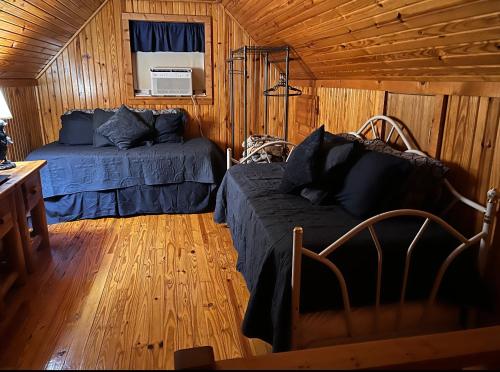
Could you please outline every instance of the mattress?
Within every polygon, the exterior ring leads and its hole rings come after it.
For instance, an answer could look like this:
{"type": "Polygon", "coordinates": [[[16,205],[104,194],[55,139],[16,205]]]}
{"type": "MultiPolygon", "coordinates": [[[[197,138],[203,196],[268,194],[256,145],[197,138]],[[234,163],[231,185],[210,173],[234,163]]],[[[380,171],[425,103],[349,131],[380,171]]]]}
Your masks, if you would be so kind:
{"type": "MultiPolygon", "coordinates": [[[[243,322],[243,332],[247,337],[260,338],[272,344],[274,351],[285,351],[290,349],[290,313],[292,238],[292,231],[295,226],[301,226],[304,230],[304,247],[318,253],[361,222],[337,205],[315,206],[301,196],[280,193],[278,189],[284,169],[283,163],[236,165],[227,172],[218,191],[214,217],[216,222],[228,224],[238,256],[237,267],[244,277],[250,292],[250,298],[243,322]]],[[[374,304],[377,263],[377,254],[369,231],[364,231],[329,257],[338,267],[345,277],[350,296],[351,306],[360,307],[374,304]]],[[[423,222],[419,217],[402,217],[375,224],[375,229],[383,250],[383,264],[381,300],[383,304],[392,303],[399,300],[406,251],[423,222]]],[[[409,275],[407,298],[411,301],[427,298],[437,271],[445,258],[459,243],[436,224],[431,224],[415,248],[409,275]]],[[[301,313],[342,309],[342,305],[339,286],[336,279],[329,270],[308,258],[304,258],[302,270],[301,313]]],[[[450,303],[473,304],[482,299],[481,285],[476,268],[476,246],[460,256],[450,268],[444,279],[439,296],[450,303]]]]}

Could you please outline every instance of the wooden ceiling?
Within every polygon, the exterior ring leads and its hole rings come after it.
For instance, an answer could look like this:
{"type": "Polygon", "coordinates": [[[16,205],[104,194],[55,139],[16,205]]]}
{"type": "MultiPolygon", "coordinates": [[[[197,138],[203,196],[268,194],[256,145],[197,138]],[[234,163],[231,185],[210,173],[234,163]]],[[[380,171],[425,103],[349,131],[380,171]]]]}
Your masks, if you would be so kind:
{"type": "MultiPolygon", "coordinates": [[[[290,45],[301,61],[292,63],[292,79],[328,79],[462,81],[500,81],[500,0],[251,0],[221,0],[223,4],[259,45],[290,45]]],[[[105,0],[0,0],[0,79],[17,79],[34,78],[105,0]]]]}
{"type": "Polygon", "coordinates": [[[0,0],[0,79],[16,78],[34,78],[45,66],[51,59],[92,15],[105,0],[0,0]]]}
{"type": "Polygon", "coordinates": [[[221,0],[224,5],[259,45],[287,44],[292,46],[307,67],[296,64],[292,68],[292,78],[345,79],[468,81],[500,81],[500,0],[278,0],[221,0]]]}

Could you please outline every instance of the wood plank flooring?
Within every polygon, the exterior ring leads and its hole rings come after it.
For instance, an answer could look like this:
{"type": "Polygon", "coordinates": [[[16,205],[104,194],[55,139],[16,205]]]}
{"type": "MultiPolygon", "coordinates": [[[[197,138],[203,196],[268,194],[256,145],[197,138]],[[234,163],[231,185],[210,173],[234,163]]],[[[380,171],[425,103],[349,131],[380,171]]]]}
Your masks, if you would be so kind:
{"type": "Polygon", "coordinates": [[[239,332],[249,293],[242,278],[235,268],[237,256],[228,229],[213,222],[212,213],[196,215],[159,215],[117,219],[90,220],[54,225],[49,228],[53,255],[40,251],[37,271],[30,276],[28,284],[18,289],[11,297],[12,306],[20,305],[13,322],[0,339],[0,368],[95,369],[112,368],[173,369],[173,352],[179,349],[205,345],[213,346],[217,360],[263,354],[269,351],[269,346],[260,341],[247,339],[239,332]]]}

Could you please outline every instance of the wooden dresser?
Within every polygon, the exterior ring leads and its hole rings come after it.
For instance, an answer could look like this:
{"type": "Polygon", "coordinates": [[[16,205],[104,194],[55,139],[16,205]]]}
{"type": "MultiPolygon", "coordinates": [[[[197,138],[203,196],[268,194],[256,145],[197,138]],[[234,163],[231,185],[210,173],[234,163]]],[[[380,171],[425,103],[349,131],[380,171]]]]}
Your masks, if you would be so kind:
{"type": "Polygon", "coordinates": [[[26,280],[26,268],[22,244],[19,230],[17,226],[17,215],[15,201],[16,201],[15,188],[3,188],[0,192],[0,317],[4,308],[4,298],[12,287],[16,284],[23,284],[26,280]]]}
{"type": "Polygon", "coordinates": [[[46,161],[31,161],[29,162],[16,162],[17,167],[6,171],[0,171],[0,175],[9,175],[10,177],[8,181],[0,185],[0,215],[2,211],[8,213],[8,221],[12,218],[13,227],[21,242],[22,251],[20,256],[24,257],[25,266],[28,272],[32,272],[34,268],[33,258],[34,250],[39,249],[48,249],[50,245],[40,177],[40,170],[46,163],[46,161]],[[31,215],[32,229],[29,228],[27,217],[31,215]]]}

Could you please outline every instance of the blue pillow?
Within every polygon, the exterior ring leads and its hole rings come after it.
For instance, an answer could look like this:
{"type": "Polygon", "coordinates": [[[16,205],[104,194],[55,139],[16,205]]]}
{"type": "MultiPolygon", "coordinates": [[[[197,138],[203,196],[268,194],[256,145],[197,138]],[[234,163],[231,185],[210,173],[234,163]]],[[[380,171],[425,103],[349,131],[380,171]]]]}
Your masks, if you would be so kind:
{"type": "Polygon", "coordinates": [[[100,147],[113,146],[113,144],[105,137],[97,133],[97,129],[103,124],[109,120],[115,113],[111,111],[106,111],[99,109],[94,110],[93,124],[94,134],[93,139],[93,143],[94,147],[100,147]]]}
{"type": "Polygon", "coordinates": [[[344,178],[349,168],[351,161],[355,156],[357,148],[355,143],[333,135],[325,132],[324,142],[320,154],[321,160],[320,173],[315,183],[302,189],[301,196],[307,199],[314,204],[320,204],[324,201],[327,201],[330,194],[338,191],[338,187],[342,184],[344,178]]]}
{"type": "Polygon", "coordinates": [[[324,138],[324,141],[321,152],[322,159],[323,163],[322,164],[320,177],[318,182],[331,190],[333,187],[332,183],[339,183],[337,181],[343,177],[344,166],[356,153],[359,148],[356,143],[339,136],[334,135],[326,131],[324,138]]]}
{"type": "Polygon", "coordinates": [[[73,111],[72,113],[61,116],[61,121],[62,127],[59,133],[59,143],[67,145],[93,145],[93,115],[91,114],[80,111],[73,111]]]}
{"type": "MultiPolygon", "coordinates": [[[[93,140],[93,145],[96,147],[100,147],[113,146],[114,144],[109,139],[98,132],[97,129],[113,117],[117,112],[111,111],[105,111],[101,109],[95,109],[93,117],[93,127],[94,131],[93,140]]],[[[135,112],[128,110],[139,120],[141,120],[147,124],[151,128],[153,127],[154,119],[153,111],[149,110],[139,112],[135,112]]],[[[124,104],[119,109],[127,108],[124,104]]],[[[146,136],[145,140],[150,140],[146,136]]]]}
{"type": "Polygon", "coordinates": [[[187,119],[187,117],[184,111],[177,111],[177,112],[161,114],[157,116],[154,125],[156,132],[155,143],[178,143],[183,142],[183,138],[184,130],[187,119]]]}
{"type": "Polygon", "coordinates": [[[317,179],[320,169],[320,161],[319,156],[324,137],[324,126],[321,126],[311,134],[293,150],[286,164],[284,174],[279,189],[279,191],[286,193],[300,192],[303,187],[312,183],[317,179]]]}
{"type": "Polygon", "coordinates": [[[113,144],[119,148],[124,150],[132,147],[148,137],[151,133],[152,128],[135,113],[128,109],[126,106],[122,105],[118,111],[103,124],[96,129],[96,134],[100,135],[108,139],[113,144]]]}
{"type": "Polygon", "coordinates": [[[374,151],[364,151],[348,172],[341,188],[335,197],[339,204],[343,206],[348,212],[355,216],[363,218],[369,217],[377,213],[380,213],[387,209],[388,202],[394,195],[409,176],[413,168],[412,164],[407,160],[390,155],[374,151]]]}

